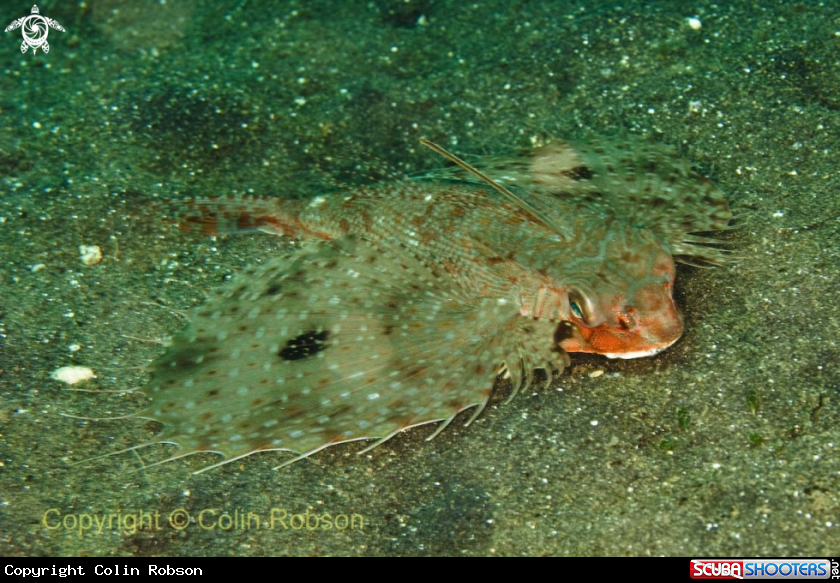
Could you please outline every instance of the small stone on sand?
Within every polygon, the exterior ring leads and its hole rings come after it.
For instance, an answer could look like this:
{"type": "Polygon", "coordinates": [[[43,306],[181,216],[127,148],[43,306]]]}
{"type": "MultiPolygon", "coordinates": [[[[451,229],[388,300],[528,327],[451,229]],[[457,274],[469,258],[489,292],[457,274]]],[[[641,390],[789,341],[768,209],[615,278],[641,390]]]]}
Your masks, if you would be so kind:
{"type": "Polygon", "coordinates": [[[85,265],[94,265],[99,263],[102,259],[102,253],[99,246],[90,246],[80,245],[79,250],[82,262],[85,265]]]}
{"type": "Polygon", "coordinates": [[[71,385],[88,380],[92,378],[96,378],[96,376],[91,368],[82,366],[65,366],[57,369],[50,374],[50,377],[54,380],[66,383],[71,385]]]}

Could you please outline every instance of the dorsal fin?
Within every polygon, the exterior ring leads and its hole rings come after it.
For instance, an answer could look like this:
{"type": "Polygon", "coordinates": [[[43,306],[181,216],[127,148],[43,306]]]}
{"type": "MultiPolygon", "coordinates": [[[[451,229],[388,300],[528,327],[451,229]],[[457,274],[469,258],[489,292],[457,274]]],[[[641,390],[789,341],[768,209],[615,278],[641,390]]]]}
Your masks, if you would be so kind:
{"type": "MultiPolygon", "coordinates": [[[[637,138],[610,138],[591,136],[584,142],[554,141],[534,150],[482,159],[481,164],[492,179],[513,188],[518,188],[551,219],[561,224],[579,208],[602,215],[605,219],[614,217],[629,225],[650,231],[669,244],[674,255],[681,262],[691,264],[723,264],[729,261],[727,250],[716,246],[723,242],[710,237],[709,233],[729,230],[733,216],[723,192],[696,171],[674,148],[637,138]]],[[[438,178],[459,177],[450,168],[433,174],[438,178]]]]}
{"type": "Polygon", "coordinates": [[[546,216],[531,205],[477,169],[428,139],[421,138],[420,143],[434,151],[476,177],[501,194],[516,206],[528,214],[537,221],[564,238],[566,238],[562,230],[552,221],[546,216]]]}

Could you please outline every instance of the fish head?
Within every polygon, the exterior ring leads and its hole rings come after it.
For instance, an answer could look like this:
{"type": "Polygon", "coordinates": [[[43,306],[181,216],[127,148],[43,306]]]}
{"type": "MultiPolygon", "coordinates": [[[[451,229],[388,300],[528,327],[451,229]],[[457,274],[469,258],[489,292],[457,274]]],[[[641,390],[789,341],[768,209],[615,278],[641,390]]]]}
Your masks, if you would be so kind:
{"type": "Polygon", "coordinates": [[[600,354],[612,358],[628,359],[654,355],[670,346],[679,339],[683,330],[683,317],[673,298],[675,263],[670,250],[649,233],[628,228],[621,235],[602,239],[597,256],[584,263],[583,276],[572,279],[564,287],[568,303],[568,320],[558,327],[557,344],[567,352],[579,352],[600,354]]]}

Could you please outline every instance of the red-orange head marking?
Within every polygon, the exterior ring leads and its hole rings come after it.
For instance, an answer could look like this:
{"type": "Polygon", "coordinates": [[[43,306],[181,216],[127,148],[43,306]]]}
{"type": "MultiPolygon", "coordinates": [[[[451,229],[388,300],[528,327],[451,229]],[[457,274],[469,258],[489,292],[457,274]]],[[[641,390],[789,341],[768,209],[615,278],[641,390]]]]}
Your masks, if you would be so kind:
{"type": "Polygon", "coordinates": [[[574,324],[576,329],[573,334],[562,334],[558,343],[565,351],[602,354],[610,358],[636,358],[655,354],[669,347],[681,336],[683,329],[683,318],[672,297],[675,274],[675,264],[670,251],[650,234],[630,227],[625,227],[616,232],[614,224],[610,233],[600,243],[598,256],[580,260],[578,274],[563,286],[568,295],[568,320],[574,324]]]}

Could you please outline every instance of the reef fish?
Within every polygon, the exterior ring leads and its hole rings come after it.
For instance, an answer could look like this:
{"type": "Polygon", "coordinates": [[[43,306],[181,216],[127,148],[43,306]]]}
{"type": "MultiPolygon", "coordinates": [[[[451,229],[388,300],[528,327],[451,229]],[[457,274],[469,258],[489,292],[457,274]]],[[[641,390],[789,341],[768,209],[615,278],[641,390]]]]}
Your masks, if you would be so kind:
{"type": "Polygon", "coordinates": [[[416,180],[400,179],[303,200],[250,196],[191,199],[174,204],[179,228],[213,235],[257,231],[291,236],[302,242],[300,250],[239,273],[190,314],[188,326],[172,338],[166,353],[152,365],[152,377],[146,389],[152,403],[141,415],[161,422],[163,431],[150,443],[176,443],[182,450],[169,460],[203,451],[223,455],[222,464],[262,451],[283,450],[305,457],[328,446],[358,440],[375,440],[374,446],[411,427],[440,421],[438,432],[464,410],[474,408],[473,420],[487,403],[498,377],[508,377],[516,390],[532,383],[534,369],[543,369],[548,379],[569,364],[569,353],[588,352],[621,359],[653,355],[673,344],[683,332],[683,318],[672,297],[676,260],[699,264],[723,264],[727,252],[708,233],[728,229],[732,216],[723,193],[671,149],[642,140],[591,139],[586,143],[553,142],[533,151],[479,161],[483,173],[436,147],[459,164],[416,180]]]}

